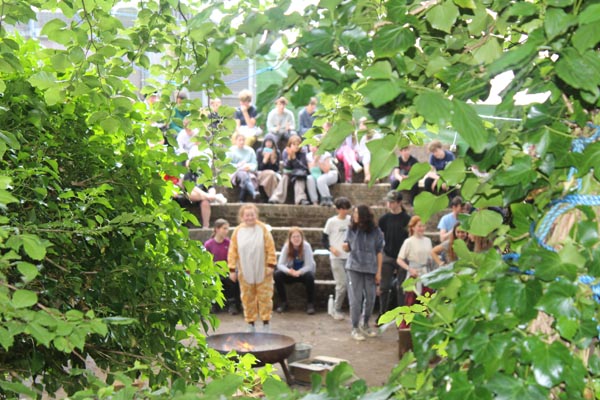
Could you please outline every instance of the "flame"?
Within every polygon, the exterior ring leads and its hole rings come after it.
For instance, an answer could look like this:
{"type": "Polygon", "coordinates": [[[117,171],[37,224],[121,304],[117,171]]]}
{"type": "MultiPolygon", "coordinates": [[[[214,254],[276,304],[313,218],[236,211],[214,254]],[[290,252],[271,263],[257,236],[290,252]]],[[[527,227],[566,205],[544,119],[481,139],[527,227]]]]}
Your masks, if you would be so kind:
{"type": "Polygon", "coordinates": [[[223,347],[224,351],[229,351],[233,350],[247,352],[251,352],[255,348],[253,345],[246,341],[239,340],[235,340],[232,338],[228,338],[226,342],[223,347]]]}

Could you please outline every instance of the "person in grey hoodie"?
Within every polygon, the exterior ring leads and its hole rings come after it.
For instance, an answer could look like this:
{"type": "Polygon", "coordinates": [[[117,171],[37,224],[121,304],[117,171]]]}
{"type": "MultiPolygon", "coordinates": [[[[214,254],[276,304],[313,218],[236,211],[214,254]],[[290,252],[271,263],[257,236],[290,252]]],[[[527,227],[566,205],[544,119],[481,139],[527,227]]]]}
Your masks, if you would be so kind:
{"type": "Polygon", "coordinates": [[[315,313],[314,303],[315,295],[315,276],[316,266],[311,246],[305,239],[304,234],[300,228],[296,227],[290,227],[288,234],[288,238],[281,251],[276,270],[274,275],[275,287],[280,300],[280,303],[276,310],[279,313],[285,312],[287,308],[286,284],[301,283],[305,286],[307,298],[306,312],[310,315],[315,313]]]}
{"type": "Polygon", "coordinates": [[[350,253],[345,266],[348,279],[348,294],[352,327],[351,337],[356,340],[365,340],[365,336],[372,337],[377,336],[377,331],[368,324],[374,307],[377,289],[381,276],[384,241],[384,235],[375,223],[373,214],[368,206],[360,205],[353,210],[350,228],[347,232],[343,250],[350,253]]]}

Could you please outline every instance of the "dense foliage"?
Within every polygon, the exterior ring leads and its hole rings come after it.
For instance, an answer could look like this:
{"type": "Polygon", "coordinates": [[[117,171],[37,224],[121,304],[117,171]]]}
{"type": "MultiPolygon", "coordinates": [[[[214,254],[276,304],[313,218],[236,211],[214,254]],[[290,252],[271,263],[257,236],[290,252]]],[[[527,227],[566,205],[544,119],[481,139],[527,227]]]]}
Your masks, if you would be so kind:
{"type": "MultiPolygon", "coordinates": [[[[71,392],[89,384],[64,375],[62,365],[81,366],[85,354],[112,368],[136,366],[130,377],[142,370],[154,389],[175,382],[166,392],[144,392],[149,398],[203,390],[206,396],[231,395],[245,380],[225,373],[235,368],[204,349],[199,326],[207,324],[209,303],[217,294],[215,269],[182,225],[192,218],[169,201],[172,187],[161,180],[161,172],[177,173],[174,154],[147,145],[161,135],[151,122],[167,120],[172,112],[167,94],[184,86],[216,97],[228,91],[221,79],[225,63],[235,56],[262,57],[278,42],[291,67],[282,85],[271,86],[258,96],[259,108],[267,108],[278,95],[286,93],[297,107],[318,93],[324,110],[317,124],[329,119],[334,123],[322,146],[333,149],[352,130],[352,117],[369,114],[385,136],[372,142],[374,179],[387,174],[396,160],[392,150],[411,142],[422,143],[424,128],[432,132],[451,126],[463,139],[462,158],[451,164],[442,177],[449,185],[461,185],[462,195],[480,209],[463,221],[470,231],[482,236],[494,234],[497,249],[516,254],[508,261],[495,249],[477,255],[457,243],[458,264],[428,276],[427,283],[438,290],[426,316],[415,316],[412,325],[415,350],[403,359],[375,398],[598,398],[600,366],[596,345],[598,309],[591,287],[600,273],[597,202],[599,141],[573,146],[575,140],[592,136],[600,123],[597,110],[600,99],[600,2],[565,0],[520,2],[456,0],[414,1],[323,0],[299,13],[287,11],[290,0],[272,6],[253,1],[232,5],[215,2],[195,8],[174,0],[141,1],[135,25],[126,29],[111,13],[112,1],[2,1],[0,35],[0,90],[2,239],[0,331],[2,390],[27,391],[17,383],[38,376],[50,391],[62,384],[71,392]],[[41,32],[61,48],[45,49],[7,33],[7,26],[36,18],[35,10],[54,10],[58,6],[70,21],[51,20],[41,32]],[[488,97],[491,79],[510,69],[516,76],[503,91],[494,116],[519,119],[508,123],[482,119],[470,104],[488,97]],[[149,114],[127,79],[136,64],[158,77],[143,89],[144,94],[162,90],[160,108],[149,114]],[[575,210],[566,214],[548,249],[544,227],[554,201],[578,193],[575,210]],[[545,103],[515,107],[514,94],[524,90],[550,93],[545,103]],[[223,377],[200,390],[192,385],[212,374],[223,377]],[[200,348],[185,348],[178,340],[195,335],[200,348]],[[485,207],[506,207],[511,217],[505,220],[485,207]],[[488,173],[484,179],[473,175],[472,166],[488,173]],[[209,18],[217,9],[221,19],[209,18]]],[[[347,390],[339,388],[352,374],[344,365],[322,385],[316,381],[311,389],[322,397],[357,398],[369,389],[357,381],[347,390]]],[[[447,205],[447,198],[422,193],[415,202],[415,212],[426,218],[447,205]]],[[[271,397],[301,397],[276,381],[266,380],[264,390],[271,397]]],[[[113,386],[94,381],[88,393],[101,397],[110,395],[113,386]]],[[[209,121],[198,113],[199,101],[187,104],[203,133],[209,121]]],[[[119,376],[130,398],[136,389],[124,374],[119,376]]],[[[420,178],[427,169],[417,165],[406,186],[420,178]]],[[[199,162],[206,176],[212,178],[208,162],[199,162]]],[[[212,166],[223,161],[218,152],[212,166]]],[[[220,134],[207,132],[218,143],[220,134]]]]}

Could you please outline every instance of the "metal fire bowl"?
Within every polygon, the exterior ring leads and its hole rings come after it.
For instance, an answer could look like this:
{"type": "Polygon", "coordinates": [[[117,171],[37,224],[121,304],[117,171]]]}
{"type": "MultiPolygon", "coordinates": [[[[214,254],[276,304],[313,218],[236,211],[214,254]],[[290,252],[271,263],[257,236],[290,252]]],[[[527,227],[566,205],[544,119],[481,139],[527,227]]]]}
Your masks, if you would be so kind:
{"type": "Polygon", "coordinates": [[[295,343],[294,339],[288,336],[272,333],[225,333],[210,336],[206,338],[208,346],[225,355],[234,349],[239,355],[252,354],[259,360],[259,365],[263,365],[267,363],[272,364],[285,361],[294,351],[295,343]],[[242,343],[247,343],[248,347],[241,346],[242,343]]]}

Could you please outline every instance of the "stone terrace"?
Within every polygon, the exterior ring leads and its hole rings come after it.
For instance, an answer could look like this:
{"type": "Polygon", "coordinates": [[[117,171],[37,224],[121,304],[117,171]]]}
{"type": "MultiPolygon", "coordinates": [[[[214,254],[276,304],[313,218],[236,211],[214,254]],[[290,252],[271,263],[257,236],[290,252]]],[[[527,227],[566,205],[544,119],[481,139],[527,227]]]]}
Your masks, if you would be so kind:
{"type": "MultiPolygon", "coordinates": [[[[316,291],[316,309],[325,309],[328,296],[334,293],[334,284],[329,262],[328,252],[324,250],[321,244],[322,230],[327,219],[336,214],[334,207],[312,206],[305,206],[289,204],[278,204],[258,203],[260,220],[271,226],[277,251],[281,249],[287,238],[288,229],[292,226],[298,226],[302,228],[306,239],[311,245],[315,253],[317,286],[316,291]]],[[[387,211],[384,199],[385,195],[390,189],[388,184],[375,184],[371,186],[362,183],[344,184],[335,184],[332,189],[333,197],[345,196],[349,198],[353,205],[360,204],[369,204],[375,216],[376,220],[387,211]]],[[[229,188],[220,191],[227,197],[229,203],[225,205],[212,205],[211,224],[220,217],[228,220],[233,228],[237,225],[239,207],[237,190],[229,188]]],[[[305,300],[304,289],[299,285],[294,285],[288,289],[288,301],[292,308],[303,308],[305,300]]],[[[445,212],[431,218],[427,225],[427,234],[432,240],[434,245],[438,243],[437,222],[445,212]]],[[[190,227],[190,237],[195,240],[206,241],[210,236],[212,229],[190,227]]],[[[199,217],[199,210],[197,206],[190,206],[189,210],[199,217]]],[[[411,215],[413,209],[408,205],[404,206],[411,215]]],[[[278,298],[275,294],[275,305],[278,298]]]]}

